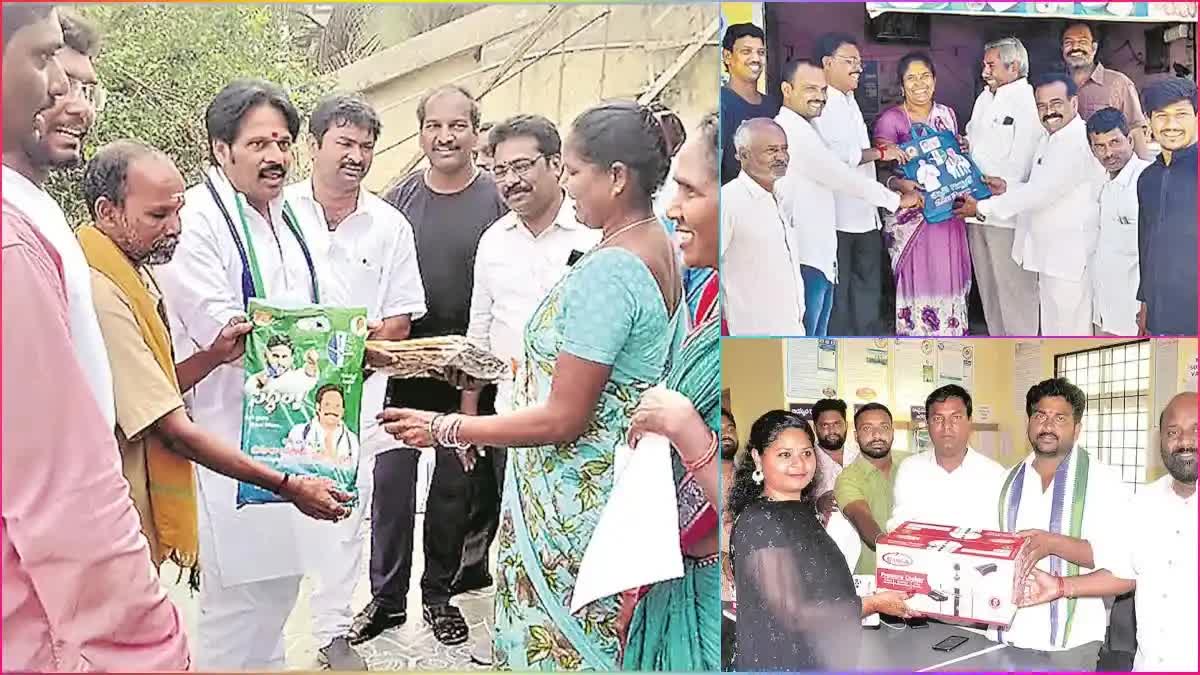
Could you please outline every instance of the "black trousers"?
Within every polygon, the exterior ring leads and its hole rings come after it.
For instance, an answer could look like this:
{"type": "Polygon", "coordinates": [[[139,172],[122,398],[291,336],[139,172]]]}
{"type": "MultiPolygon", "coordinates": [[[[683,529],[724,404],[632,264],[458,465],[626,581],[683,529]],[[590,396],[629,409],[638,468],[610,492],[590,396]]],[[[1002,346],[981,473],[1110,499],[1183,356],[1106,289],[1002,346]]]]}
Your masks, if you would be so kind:
{"type": "MultiPolygon", "coordinates": [[[[435,448],[436,460],[425,508],[423,543],[425,566],[421,577],[422,601],[425,606],[445,605],[454,594],[454,584],[463,569],[487,571],[487,551],[498,525],[498,501],[492,452],[482,459],[468,475],[453,449],[435,448]],[[488,505],[495,501],[494,514],[474,506],[481,501],[488,505]],[[471,555],[467,558],[464,546],[469,540],[471,555]]],[[[390,610],[405,610],[412,570],[412,558],[415,527],[417,471],[421,451],[401,447],[378,454],[375,465],[372,516],[372,543],[370,569],[372,594],[377,603],[390,610]]],[[[402,399],[393,403],[413,408],[446,412],[458,410],[460,393],[450,386],[435,380],[415,379],[406,383],[402,399]]],[[[494,393],[486,390],[480,404],[481,412],[488,413],[494,409],[494,393]]]]}
{"type": "Polygon", "coordinates": [[[863,336],[890,335],[894,333],[894,325],[883,326],[883,286],[890,278],[889,265],[881,233],[877,231],[862,233],[847,233],[839,231],[837,235],[838,282],[835,286],[833,304],[828,331],[829,336],[863,336]]]}
{"type": "Polygon", "coordinates": [[[490,578],[489,567],[490,549],[499,528],[500,504],[507,453],[506,449],[489,447],[479,459],[468,478],[471,490],[470,502],[460,568],[453,583],[455,589],[462,585],[484,585],[490,578]]]}

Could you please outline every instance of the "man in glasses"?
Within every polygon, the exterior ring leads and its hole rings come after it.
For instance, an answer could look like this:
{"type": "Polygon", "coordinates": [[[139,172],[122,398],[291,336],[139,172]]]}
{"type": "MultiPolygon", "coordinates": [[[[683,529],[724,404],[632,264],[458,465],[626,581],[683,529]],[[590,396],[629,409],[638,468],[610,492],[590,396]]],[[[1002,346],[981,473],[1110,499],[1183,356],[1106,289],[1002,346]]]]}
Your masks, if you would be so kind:
{"type": "Polygon", "coordinates": [[[105,97],[92,61],[99,51],[99,36],[94,27],[75,15],[63,11],[59,16],[64,38],[64,46],[56,55],[68,78],[69,90],[66,95],[56,98],[53,106],[42,114],[43,123],[35,161],[49,169],[61,169],[74,168],[82,163],[83,143],[102,108],[105,97]]]}
{"type": "MultiPolygon", "coordinates": [[[[888,333],[881,324],[883,314],[882,297],[885,251],[877,208],[862,198],[835,192],[835,225],[837,233],[837,261],[833,305],[827,335],[880,335],[888,333]]],[[[866,124],[855,97],[863,67],[860,51],[853,37],[846,34],[832,33],[819,37],[814,54],[815,60],[824,70],[828,85],[826,105],[813,123],[827,145],[841,161],[870,180],[877,181],[875,161],[906,162],[907,156],[895,145],[872,147],[866,124]]]]}
{"type": "MultiPolygon", "coordinates": [[[[535,115],[517,115],[494,126],[487,138],[488,153],[494,157],[492,172],[509,211],[482,235],[476,256],[468,336],[511,366],[495,392],[495,411],[511,412],[513,384],[523,357],[523,329],[543,298],[562,277],[573,260],[597,244],[601,233],[577,222],[573,203],[561,186],[562,164],[560,135],[551,120],[535,115]]],[[[469,529],[464,545],[463,576],[483,576],[487,569],[487,554],[498,524],[500,488],[503,480],[504,449],[489,448],[473,474],[473,496],[469,529]]],[[[481,392],[467,390],[462,393],[462,411],[469,414],[488,412],[481,403],[481,392]]],[[[486,665],[491,651],[478,648],[472,658],[486,665]]]]}

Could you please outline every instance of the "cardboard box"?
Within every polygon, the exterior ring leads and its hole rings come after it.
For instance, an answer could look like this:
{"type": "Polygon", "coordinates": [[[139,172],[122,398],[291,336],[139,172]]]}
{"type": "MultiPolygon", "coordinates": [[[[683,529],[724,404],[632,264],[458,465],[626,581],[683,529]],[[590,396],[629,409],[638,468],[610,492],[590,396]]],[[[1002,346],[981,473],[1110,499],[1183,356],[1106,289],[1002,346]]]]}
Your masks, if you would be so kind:
{"type": "Polygon", "coordinates": [[[1015,559],[1024,540],[1009,533],[914,522],[905,522],[879,540],[876,547],[877,559],[876,584],[879,590],[900,590],[915,593],[907,604],[913,609],[935,618],[958,623],[985,623],[993,626],[1008,627],[1017,608],[1012,601],[1015,559]]]}

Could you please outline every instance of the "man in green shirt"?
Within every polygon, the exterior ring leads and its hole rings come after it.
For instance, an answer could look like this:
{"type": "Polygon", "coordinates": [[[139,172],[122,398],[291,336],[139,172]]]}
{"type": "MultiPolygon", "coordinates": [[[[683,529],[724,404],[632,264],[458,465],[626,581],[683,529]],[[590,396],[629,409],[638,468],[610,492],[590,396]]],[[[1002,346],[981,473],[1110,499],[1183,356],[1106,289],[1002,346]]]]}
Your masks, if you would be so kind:
{"type": "Polygon", "coordinates": [[[855,574],[875,574],[875,542],[884,532],[883,527],[891,515],[893,504],[893,482],[896,473],[895,469],[908,453],[892,452],[894,433],[892,415],[886,406],[876,403],[869,403],[860,408],[853,416],[856,438],[861,454],[841,472],[836,481],[834,493],[841,510],[854,526],[864,544],[855,568],[855,574]]]}

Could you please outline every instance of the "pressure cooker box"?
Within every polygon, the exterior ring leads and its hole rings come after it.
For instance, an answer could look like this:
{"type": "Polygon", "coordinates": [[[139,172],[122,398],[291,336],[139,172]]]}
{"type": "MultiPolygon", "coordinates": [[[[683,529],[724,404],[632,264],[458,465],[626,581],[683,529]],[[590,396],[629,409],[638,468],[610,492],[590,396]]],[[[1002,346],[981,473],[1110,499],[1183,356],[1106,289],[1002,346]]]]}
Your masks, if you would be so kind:
{"type": "Polygon", "coordinates": [[[911,609],[941,620],[968,624],[982,623],[1007,628],[1017,610],[1013,600],[1013,579],[1016,569],[1016,558],[1023,542],[1022,538],[1008,533],[908,521],[878,540],[876,548],[877,562],[876,585],[879,590],[899,590],[914,593],[907,603],[911,609]]]}

